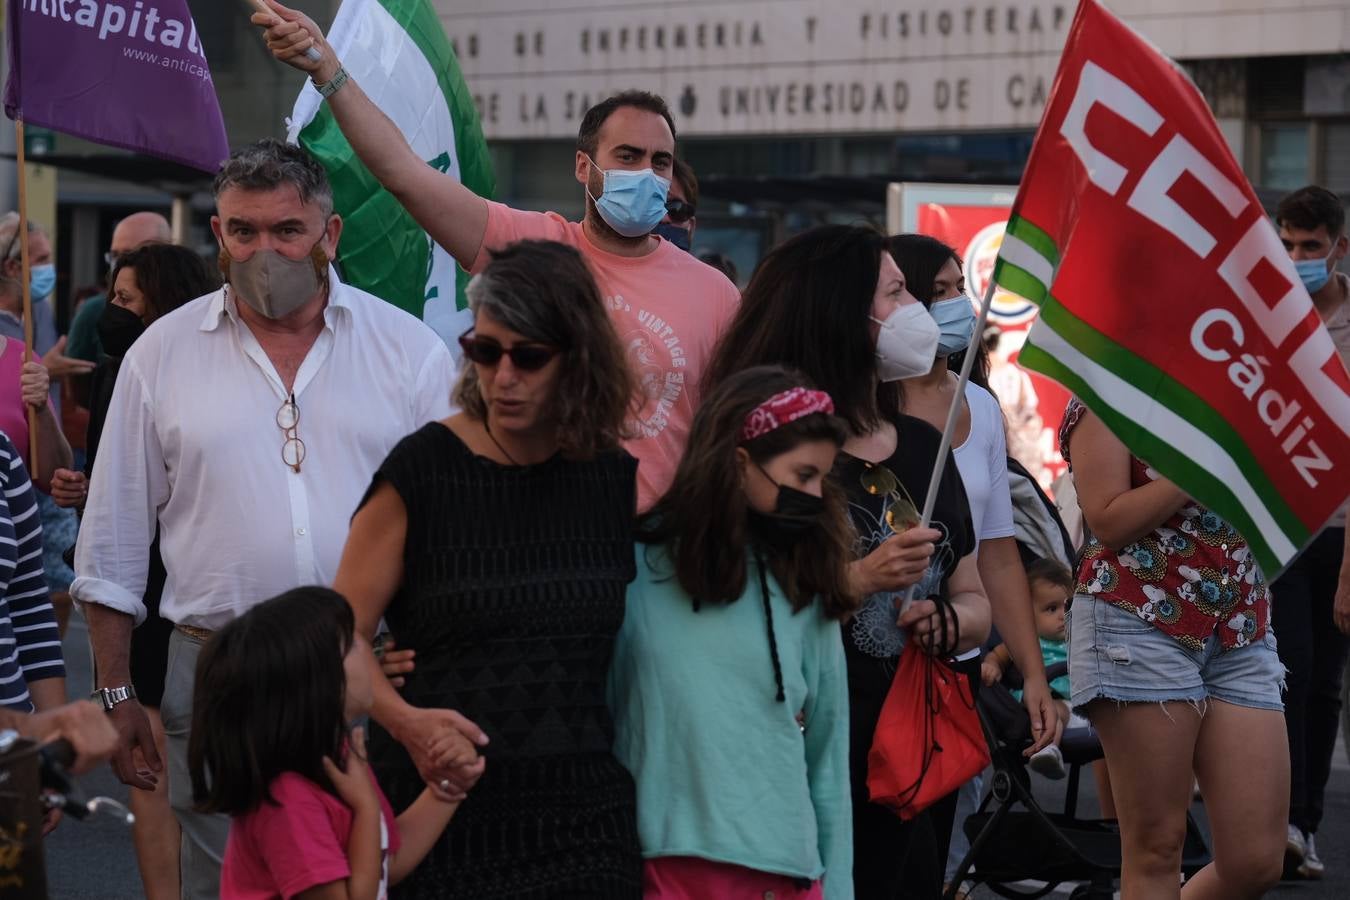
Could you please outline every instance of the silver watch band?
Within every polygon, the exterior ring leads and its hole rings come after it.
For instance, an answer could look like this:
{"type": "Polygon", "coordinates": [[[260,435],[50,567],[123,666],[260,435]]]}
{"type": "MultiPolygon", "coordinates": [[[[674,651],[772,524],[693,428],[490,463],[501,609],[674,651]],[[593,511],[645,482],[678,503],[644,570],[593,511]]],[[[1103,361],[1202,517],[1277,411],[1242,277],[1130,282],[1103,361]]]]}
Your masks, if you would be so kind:
{"type": "Polygon", "coordinates": [[[100,701],[105,711],[111,711],[116,705],[130,699],[134,699],[136,695],[134,688],[130,683],[116,687],[96,689],[91,696],[92,700],[100,701]]]}
{"type": "Polygon", "coordinates": [[[322,83],[315,82],[311,79],[322,98],[327,99],[337,92],[348,81],[349,76],[344,67],[340,67],[329,81],[322,83]]]}

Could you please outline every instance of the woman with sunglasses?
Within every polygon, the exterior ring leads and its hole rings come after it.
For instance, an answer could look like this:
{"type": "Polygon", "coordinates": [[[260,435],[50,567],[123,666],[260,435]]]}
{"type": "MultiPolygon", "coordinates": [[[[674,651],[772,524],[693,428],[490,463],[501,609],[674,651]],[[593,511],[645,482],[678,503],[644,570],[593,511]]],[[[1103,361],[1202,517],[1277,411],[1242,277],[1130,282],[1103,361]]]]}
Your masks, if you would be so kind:
{"type": "MultiPolygon", "coordinates": [[[[904,277],[884,247],[882,235],[863,227],[823,226],[794,237],[770,252],[754,272],[735,317],[717,350],[707,376],[710,389],[744,368],[774,362],[797,368],[829,395],[850,430],[833,474],[846,493],[855,533],[852,590],[863,601],[860,610],[842,626],[849,685],[855,888],[859,897],[891,899],[901,893],[901,870],[912,840],[931,813],[938,834],[949,833],[956,794],[914,820],[906,823],[885,807],[871,802],[867,788],[868,750],[902,650],[945,655],[979,646],[989,631],[989,608],[974,562],[974,538],[966,496],[950,458],[939,488],[932,528],[919,530],[915,501],[922,503],[936,458],[941,435],[924,421],[897,413],[892,382],[927,371],[936,353],[937,324],[907,290],[904,277]],[[906,607],[905,598],[916,584],[919,598],[906,607]]],[[[918,896],[938,896],[941,880],[932,885],[906,885],[918,896]]],[[[929,842],[930,852],[946,851],[929,842]]]]}
{"type": "Polygon", "coordinates": [[[462,412],[409,435],[389,454],[356,514],[334,585],[353,605],[359,632],[370,641],[382,616],[416,661],[399,695],[366,648],[375,690],[369,757],[394,807],[408,806],[427,784],[454,800],[470,773],[446,769],[433,748],[447,727],[480,732],[479,780],[434,848],[399,889],[407,897],[468,898],[639,897],[642,883],[632,778],[612,754],[613,726],[605,701],[605,678],[616,634],[623,620],[625,589],[635,575],[632,538],[636,504],[636,461],[619,446],[637,392],[593,277],[577,251],[557,243],[524,241],[501,250],[467,288],[475,325],[460,340],[467,362],[455,395],[462,412]]]}

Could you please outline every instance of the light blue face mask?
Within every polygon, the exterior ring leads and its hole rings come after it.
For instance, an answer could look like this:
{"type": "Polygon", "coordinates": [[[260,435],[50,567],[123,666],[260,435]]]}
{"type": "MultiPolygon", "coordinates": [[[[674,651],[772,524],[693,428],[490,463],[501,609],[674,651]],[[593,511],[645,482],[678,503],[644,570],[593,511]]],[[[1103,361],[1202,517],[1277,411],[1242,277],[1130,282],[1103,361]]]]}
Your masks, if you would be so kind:
{"type": "Polygon", "coordinates": [[[1327,265],[1328,259],[1324,257],[1298,260],[1294,261],[1295,268],[1309,294],[1316,293],[1330,280],[1330,272],[1327,265]]]}
{"type": "MultiPolygon", "coordinates": [[[[639,170],[627,170],[619,169],[603,170],[604,183],[601,196],[597,198],[591,195],[587,185],[587,194],[593,200],[602,219],[617,233],[628,238],[642,237],[651,233],[665,216],[670,181],[654,173],[651,168],[639,170]]],[[[592,158],[590,163],[599,169],[592,158]]]]}
{"type": "Polygon", "coordinates": [[[55,264],[48,263],[31,267],[30,272],[30,292],[33,299],[43,298],[52,293],[55,287],[57,278],[55,264]]]}
{"type": "Polygon", "coordinates": [[[940,331],[937,353],[938,358],[947,357],[965,350],[969,347],[977,317],[971,300],[965,293],[952,298],[933,302],[929,309],[929,313],[938,324],[940,331]]]}

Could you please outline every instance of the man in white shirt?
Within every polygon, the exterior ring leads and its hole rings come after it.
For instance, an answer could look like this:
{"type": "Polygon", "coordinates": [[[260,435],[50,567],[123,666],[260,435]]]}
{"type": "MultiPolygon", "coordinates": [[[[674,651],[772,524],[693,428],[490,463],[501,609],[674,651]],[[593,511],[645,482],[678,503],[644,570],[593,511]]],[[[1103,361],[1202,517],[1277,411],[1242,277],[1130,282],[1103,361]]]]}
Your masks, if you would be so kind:
{"type": "Polygon", "coordinates": [[[448,349],[432,330],[407,313],[341,282],[331,265],[342,227],[324,170],[303,149],[268,139],[241,150],[225,163],[214,184],[218,213],[211,220],[227,285],[157,320],[131,348],[119,371],[78,543],[73,594],[88,619],[101,699],[119,733],[120,748],[112,763],[121,780],[135,788],[152,788],[161,766],[146,717],[128,686],[131,629],[143,618],[149,548],[158,524],[167,577],[160,613],[175,623],[161,712],[167,737],[170,801],[182,827],[182,896],[216,897],[229,819],[194,813],[186,759],[196,658],[208,634],[264,599],[302,584],[332,582],[350,519],[375,470],[398,440],[427,422],[449,416],[452,364],[448,349]]]}

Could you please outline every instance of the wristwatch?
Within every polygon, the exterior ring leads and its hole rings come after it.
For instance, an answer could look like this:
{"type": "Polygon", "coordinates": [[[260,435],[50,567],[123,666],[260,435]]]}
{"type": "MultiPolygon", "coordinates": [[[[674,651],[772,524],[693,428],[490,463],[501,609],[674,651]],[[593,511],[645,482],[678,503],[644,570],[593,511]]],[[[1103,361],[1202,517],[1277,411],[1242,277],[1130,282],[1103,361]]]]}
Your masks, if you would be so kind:
{"type": "Polygon", "coordinates": [[[322,98],[327,99],[337,92],[348,80],[349,76],[344,67],[340,67],[330,80],[322,83],[310,79],[320,94],[322,98]]]}
{"type": "Polygon", "coordinates": [[[116,687],[96,689],[91,695],[91,699],[101,702],[105,712],[111,712],[115,706],[127,700],[137,698],[134,688],[130,683],[116,687]]]}

